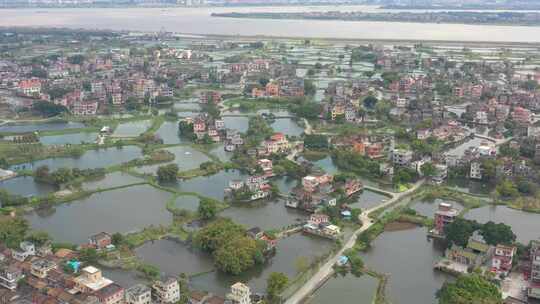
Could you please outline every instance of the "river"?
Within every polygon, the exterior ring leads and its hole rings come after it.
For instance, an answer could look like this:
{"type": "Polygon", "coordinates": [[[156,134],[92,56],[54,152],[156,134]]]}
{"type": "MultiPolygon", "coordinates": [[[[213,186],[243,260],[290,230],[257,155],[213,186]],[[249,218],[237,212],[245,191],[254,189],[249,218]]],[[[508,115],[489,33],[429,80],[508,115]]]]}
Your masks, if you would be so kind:
{"type": "Polygon", "coordinates": [[[62,9],[10,9],[0,10],[0,26],[64,27],[78,29],[99,29],[145,31],[159,31],[163,29],[174,32],[198,35],[267,36],[354,39],[428,40],[446,41],[491,42],[540,42],[540,27],[447,24],[402,23],[392,22],[362,22],[303,20],[278,20],[219,18],[211,17],[210,13],[239,12],[288,12],[311,11],[368,11],[379,12],[383,11],[371,6],[326,6],[306,7],[288,6],[286,7],[243,7],[227,8],[223,7],[187,8],[116,8],[62,9]]]}

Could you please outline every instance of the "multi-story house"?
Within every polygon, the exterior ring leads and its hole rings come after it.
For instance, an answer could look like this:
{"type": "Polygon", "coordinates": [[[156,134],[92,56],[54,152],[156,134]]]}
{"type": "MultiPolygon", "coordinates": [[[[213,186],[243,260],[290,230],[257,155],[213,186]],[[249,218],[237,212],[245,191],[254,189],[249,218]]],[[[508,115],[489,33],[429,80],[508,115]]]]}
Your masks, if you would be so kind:
{"type": "Polygon", "coordinates": [[[432,176],[432,181],[437,184],[440,184],[447,178],[448,174],[448,166],[443,164],[436,164],[435,167],[436,171],[434,176],[432,176]]]}
{"type": "Polygon", "coordinates": [[[520,107],[516,107],[512,113],[511,115],[513,120],[517,123],[521,125],[528,125],[531,123],[532,119],[532,114],[530,110],[520,107]]]}
{"type": "Polygon", "coordinates": [[[108,246],[112,244],[112,236],[109,234],[105,232],[101,232],[95,235],[94,235],[89,238],[89,245],[90,245],[99,250],[104,249],[108,246]]]}
{"type": "Polygon", "coordinates": [[[1,286],[10,290],[16,290],[18,286],[18,282],[23,276],[22,271],[18,268],[13,265],[1,264],[0,265],[0,286],[1,286]]]}
{"type": "Polygon", "coordinates": [[[163,281],[157,281],[152,285],[153,295],[156,301],[163,304],[168,303],[177,303],[180,299],[180,288],[177,280],[173,277],[169,277],[163,281]]]}
{"type": "Polygon", "coordinates": [[[238,282],[231,286],[231,292],[227,295],[227,299],[231,301],[232,303],[233,304],[251,304],[251,292],[250,288],[246,285],[242,283],[238,282]]]}
{"type": "Polygon", "coordinates": [[[83,293],[92,293],[96,292],[109,285],[113,283],[111,280],[102,276],[102,271],[92,266],[87,267],[83,268],[80,275],[74,279],[75,289],[83,293]]]}
{"type": "Polygon", "coordinates": [[[453,208],[452,204],[443,202],[439,204],[438,209],[435,213],[434,220],[434,228],[431,233],[438,236],[444,236],[444,232],[445,228],[455,220],[458,215],[458,209],[453,208]]]}
{"type": "Polygon", "coordinates": [[[26,96],[35,97],[40,95],[41,93],[41,86],[42,88],[41,81],[38,79],[29,79],[27,80],[23,80],[19,82],[18,87],[19,92],[26,96]]]}
{"type": "Polygon", "coordinates": [[[205,91],[200,93],[200,103],[207,104],[212,104],[210,103],[216,104],[220,102],[222,98],[221,95],[222,94],[218,91],[205,91]]]}
{"type": "Polygon", "coordinates": [[[499,277],[503,276],[507,277],[512,268],[512,264],[514,256],[516,253],[517,248],[512,246],[507,246],[498,244],[495,248],[494,253],[492,259],[491,268],[491,272],[495,273],[499,277]]]}
{"type": "Polygon", "coordinates": [[[264,143],[264,148],[268,154],[279,153],[285,152],[286,151],[290,149],[290,145],[286,137],[283,133],[275,133],[275,134],[271,136],[270,140],[266,140],[264,143]]]}
{"type": "Polygon", "coordinates": [[[302,185],[303,189],[307,192],[314,192],[316,191],[318,186],[319,186],[319,180],[314,176],[309,175],[302,178],[302,185]]]}
{"type": "Polygon", "coordinates": [[[425,140],[429,138],[430,137],[432,133],[430,129],[418,129],[416,135],[417,135],[417,139],[421,140],[425,140]]]}
{"type": "Polygon", "coordinates": [[[116,92],[111,94],[111,98],[112,104],[116,105],[120,105],[124,103],[124,101],[120,92],[116,92]]]}
{"type": "Polygon", "coordinates": [[[150,304],[152,300],[151,295],[151,289],[147,286],[141,284],[137,284],[137,285],[131,287],[126,290],[125,293],[126,304],[150,304]]]}
{"type": "Polygon", "coordinates": [[[20,249],[16,249],[12,250],[12,257],[16,260],[22,262],[23,262],[30,256],[34,256],[36,253],[35,247],[33,243],[24,241],[26,242],[20,242],[20,249]]]}
{"type": "Polygon", "coordinates": [[[112,283],[100,289],[92,294],[98,298],[100,304],[123,304],[125,297],[125,291],[123,287],[115,283],[112,283]]]}
{"type": "Polygon", "coordinates": [[[411,163],[413,155],[412,151],[408,150],[398,149],[394,149],[392,152],[392,160],[394,165],[403,166],[407,166],[411,163]]]}
{"type": "Polygon", "coordinates": [[[78,116],[84,116],[95,115],[97,112],[98,106],[98,102],[89,100],[85,101],[75,102],[72,106],[71,112],[75,115],[78,116]]]}
{"type": "Polygon", "coordinates": [[[206,130],[206,122],[203,118],[199,117],[197,117],[193,122],[193,129],[195,133],[201,132],[205,132],[206,130]]]}
{"type": "Polygon", "coordinates": [[[531,272],[529,286],[527,294],[528,294],[528,297],[533,298],[540,299],[540,240],[533,240],[531,243],[530,255],[531,261],[531,272]]]}
{"type": "Polygon", "coordinates": [[[474,161],[470,163],[470,172],[469,177],[472,179],[478,179],[478,180],[482,179],[482,172],[481,163],[477,161],[474,161]]]}
{"type": "Polygon", "coordinates": [[[257,162],[259,166],[262,169],[263,173],[264,176],[269,177],[273,176],[273,164],[271,160],[265,159],[261,159],[257,162]]]}
{"type": "Polygon", "coordinates": [[[217,118],[214,122],[214,125],[217,130],[224,130],[225,128],[225,124],[224,120],[218,119],[217,118]]]}
{"type": "Polygon", "coordinates": [[[57,264],[53,261],[46,259],[37,259],[31,262],[31,268],[30,270],[31,274],[37,277],[42,279],[46,278],[48,273],[53,270],[57,268],[57,264]]]}

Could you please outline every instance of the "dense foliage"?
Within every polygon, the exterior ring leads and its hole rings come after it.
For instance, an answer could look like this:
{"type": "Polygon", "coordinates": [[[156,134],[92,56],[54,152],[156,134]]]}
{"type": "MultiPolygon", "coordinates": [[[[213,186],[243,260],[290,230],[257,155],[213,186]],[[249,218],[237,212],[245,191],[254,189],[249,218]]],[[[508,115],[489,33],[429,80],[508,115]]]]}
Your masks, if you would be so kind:
{"type": "Polygon", "coordinates": [[[216,202],[212,200],[208,199],[201,199],[199,203],[198,210],[199,215],[202,219],[206,219],[206,220],[214,218],[217,214],[218,210],[218,206],[216,202]]]}
{"type": "Polygon", "coordinates": [[[267,279],[267,292],[269,299],[271,302],[276,301],[281,293],[286,288],[289,281],[288,277],[283,273],[279,272],[272,272],[267,279]]]}
{"type": "Polygon", "coordinates": [[[455,244],[463,247],[467,245],[468,240],[476,230],[484,237],[487,244],[491,245],[504,244],[509,245],[514,243],[516,237],[511,228],[511,227],[502,223],[497,224],[491,221],[484,224],[480,224],[475,221],[465,220],[467,219],[459,218],[445,228],[446,239],[449,244],[455,244]]]}
{"type": "Polygon", "coordinates": [[[179,168],[177,164],[167,164],[169,165],[160,166],[157,171],[157,177],[160,182],[165,182],[176,181],[179,168]]]}
{"type": "Polygon", "coordinates": [[[260,144],[263,140],[271,136],[274,132],[272,128],[264,118],[260,116],[256,116],[249,119],[248,129],[246,135],[247,133],[247,141],[250,146],[256,146],[260,144]]]}
{"type": "Polygon", "coordinates": [[[45,101],[40,101],[36,103],[34,103],[32,110],[36,113],[42,116],[47,117],[52,117],[68,111],[66,107],[60,105],[45,101]]]}
{"type": "Polygon", "coordinates": [[[339,169],[348,172],[353,172],[361,176],[379,176],[379,163],[375,161],[356,153],[350,151],[342,150],[335,150],[333,156],[334,162],[339,169]]]}
{"type": "Polygon", "coordinates": [[[18,217],[13,218],[11,217],[6,217],[2,216],[0,219],[0,242],[4,244],[10,248],[18,248],[20,242],[24,240],[27,232],[29,228],[27,221],[22,218],[18,217]]]}
{"type": "Polygon", "coordinates": [[[328,148],[329,144],[328,143],[328,137],[325,135],[306,135],[304,139],[304,145],[306,148],[315,149],[324,149],[328,148]]]}
{"type": "Polygon", "coordinates": [[[455,282],[446,282],[438,292],[437,296],[439,300],[439,304],[503,304],[501,293],[499,291],[497,286],[480,276],[475,274],[459,276],[455,282]]]}
{"type": "Polygon", "coordinates": [[[292,104],[289,106],[289,110],[294,113],[297,117],[309,119],[318,119],[320,115],[322,110],[322,106],[320,103],[312,102],[302,102],[304,103],[296,104],[292,104]]]}
{"type": "Polygon", "coordinates": [[[60,168],[53,172],[50,172],[49,167],[45,165],[37,168],[34,173],[34,177],[37,182],[46,183],[51,184],[56,186],[60,186],[67,183],[79,178],[96,178],[105,176],[106,171],[102,168],[89,169],[67,168],[60,168]]]}
{"type": "Polygon", "coordinates": [[[218,219],[197,232],[193,240],[195,245],[205,251],[212,253],[217,268],[224,272],[237,275],[249,269],[255,265],[264,262],[264,254],[263,256],[264,245],[246,236],[246,232],[244,228],[228,219],[218,219]]]}

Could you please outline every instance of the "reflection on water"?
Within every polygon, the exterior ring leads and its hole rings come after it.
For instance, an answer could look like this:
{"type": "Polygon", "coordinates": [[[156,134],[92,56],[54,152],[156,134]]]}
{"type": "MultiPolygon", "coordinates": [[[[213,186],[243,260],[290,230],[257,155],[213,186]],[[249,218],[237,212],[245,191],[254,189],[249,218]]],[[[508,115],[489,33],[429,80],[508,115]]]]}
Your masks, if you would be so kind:
{"type": "Polygon", "coordinates": [[[164,274],[168,275],[177,276],[181,273],[191,274],[211,271],[213,268],[213,262],[211,257],[207,254],[191,248],[187,245],[174,240],[163,239],[156,241],[151,241],[136,249],[136,255],[146,263],[157,266],[164,274]]]}
{"type": "Polygon", "coordinates": [[[139,121],[133,121],[119,124],[115,130],[114,131],[113,136],[120,137],[134,137],[139,135],[143,133],[151,126],[152,122],[151,120],[141,120],[139,121]]]}
{"type": "Polygon", "coordinates": [[[436,303],[435,293],[450,276],[433,270],[433,265],[442,255],[442,250],[434,245],[434,243],[427,241],[426,232],[424,228],[414,228],[414,229],[390,232],[385,232],[381,235],[372,243],[372,247],[367,252],[362,254],[366,266],[380,273],[390,274],[386,292],[391,303],[436,303]]]}
{"type": "Polygon", "coordinates": [[[165,207],[167,200],[171,197],[170,193],[162,191],[147,185],[142,185],[94,194],[89,197],[58,206],[39,210],[25,216],[33,229],[47,231],[56,241],[65,242],[71,242],[77,244],[82,244],[92,235],[103,231],[111,233],[119,232],[124,233],[142,229],[150,225],[166,225],[170,223],[172,217],[165,207]]]}
{"type": "Polygon", "coordinates": [[[37,131],[48,131],[68,129],[84,128],[86,126],[82,123],[72,122],[52,122],[50,123],[44,123],[22,124],[9,124],[0,126],[0,132],[8,132],[25,133],[37,131]]]}
{"type": "Polygon", "coordinates": [[[218,272],[213,272],[192,278],[191,284],[194,289],[201,290],[205,290],[220,295],[224,295],[230,290],[230,286],[237,282],[246,282],[251,288],[253,292],[265,292],[267,278],[273,272],[284,272],[291,280],[296,274],[296,262],[300,256],[312,261],[315,256],[320,256],[328,252],[331,248],[333,243],[327,239],[310,237],[300,234],[296,234],[278,242],[276,254],[267,264],[253,269],[241,275],[237,276],[228,275],[218,272]]]}
{"type": "Polygon", "coordinates": [[[480,208],[474,209],[465,214],[464,218],[468,219],[475,220],[481,223],[485,223],[489,221],[492,221],[496,223],[504,223],[512,227],[513,232],[515,233],[518,241],[527,244],[531,240],[540,238],[540,214],[529,213],[509,208],[505,206],[487,206],[480,208]]]}
{"type": "Polygon", "coordinates": [[[344,277],[340,276],[330,279],[320,288],[319,288],[305,304],[326,304],[335,302],[338,298],[340,304],[372,304],[374,299],[378,283],[377,279],[367,275],[362,276],[357,278],[352,275],[348,275],[344,277]]]}
{"type": "Polygon", "coordinates": [[[125,146],[121,148],[114,147],[96,150],[92,150],[85,152],[82,156],[77,158],[65,157],[54,158],[36,161],[32,163],[26,163],[12,166],[13,169],[35,169],[44,165],[48,166],[51,171],[53,171],[63,167],[68,168],[77,168],[81,169],[96,168],[103,168],[114,165],[117,165],[130,160],[141,157],[141,148],[134,146],[125,146]]]}
{"type": "Polygon", "coordinates": [[[56,187],[49,184],[43,183],[39,183],[35,182],[33,176],[20,176],[8,180],[0,181],[0,189],[6,189],[9,193],[26,197],[31,196],[38,196],[43,195],[56,190],[56,187]]]}
{"type": "Polygon", "coordinates": [[[68,134],[58,135],[44,136],[39,138],[40,142],[46,145],[56,145],[73,144],[92,143],[96,142],[97,137],[98,133],[94,132],[90,132],[84,133],[74,133],[68,134]]]}
{"type": "Polygon", "coordinates": [[[307,214],[296,209],[286,208],[284,202],[279,200],[275,201],[260,201],[242,204],[235,204],[231,207],[223,211],[220,216],[231,218],[235,222],[243,225],[248,229],[255,227],[258,227],[264,230],[277,229],[283,228],[293,224],[297,224],[307,219],[307,214]]]}

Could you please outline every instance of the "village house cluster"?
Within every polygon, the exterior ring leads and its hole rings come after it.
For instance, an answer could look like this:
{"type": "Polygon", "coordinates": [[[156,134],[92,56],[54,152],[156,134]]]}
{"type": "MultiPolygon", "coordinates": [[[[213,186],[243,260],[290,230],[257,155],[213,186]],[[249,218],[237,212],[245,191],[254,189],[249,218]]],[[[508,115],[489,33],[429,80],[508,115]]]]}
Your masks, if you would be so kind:
{"type": "MultiPolygon", "coordinates": [[[[526,293],[528,297],[533,298],[540,299],[539,271],[540,267],[539,259],[540,251],[539,252],[540,244],[538,240],[531,241],[530,252],[526,253],[527,258],[523,264],[516,268],[515,263],[517,260],[517,247],[500,244],[494,246],[487,244],[483,236],[476,230],[469,238],[464,247],[454,244],[445,250],[444,257],[434,265],[435,268],[455,274],[464,274],[472,272],[478,269],[483,269],[493,275],[494,279],[501,281],[508,277],[512,271],[519,271],[523,268],[526,275],[526,293]]],[[[438,209],[434,215],[434,227],[427,236],[436,240],[444,238],[445,234],[445,228],[456,220],[460,212],[449,203],[444,202],[439,204],[438,209]]]]}
{"type": "MultiPolygon", "coordinates": [[[[37,246],[30,242],[21,242],[19,249],[9,249],[3,245],[0,246],[0,299],[2,303],[35,304],[71,303],[82,304],[157,304],[178,303],[181,296],[181,290],[177,277],[164,277],[148,285],[138,284],[131,286],[123,286],[106,277],[99,268],[90,265],[82,267],[83,263],[79,261],[81,252],[68,249],[59,249],[53,253],[50,242],[37,246]]],[[[231,286],[231,292],[225,298],[205,292],[191,291],[187,296],[189,303],[194,304],[244,304],[259,303],[262,298],[258,295],[252,295],[249,287],[241,283],[237,283],[231,286]]],[[[91,237],[86,247],[100,250],[109,250],[111,245],[111,237],[105,232],[91,237]]],[[[265,239],[264,233],[252,230],[253,238],[265,239]]],[[[270,251],[275,245],[273,240],[267,239],[270,251]]]]}

